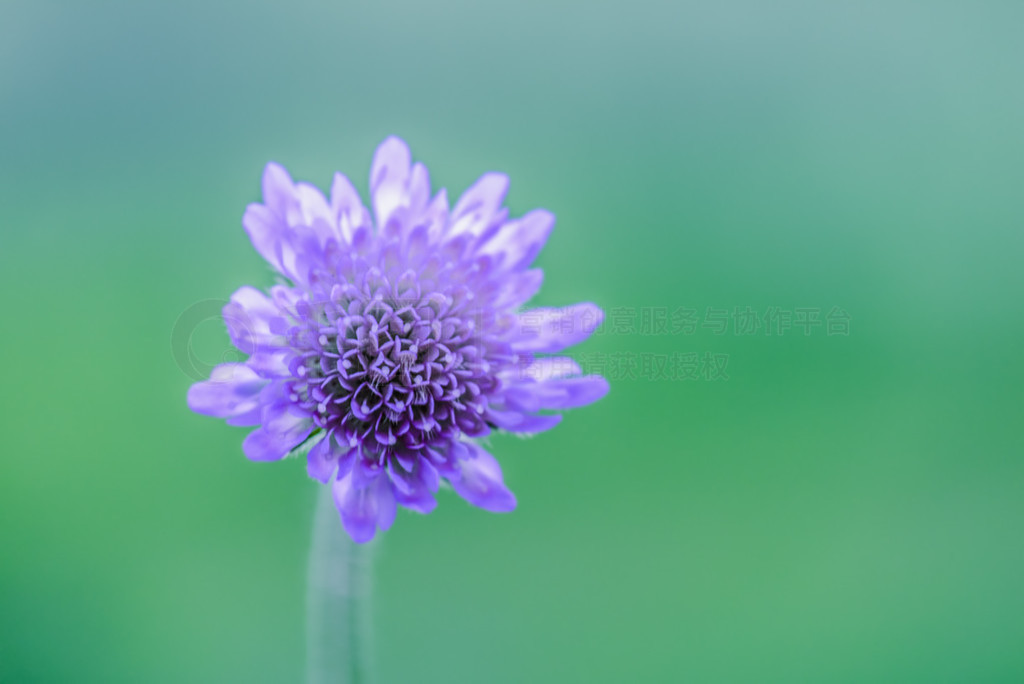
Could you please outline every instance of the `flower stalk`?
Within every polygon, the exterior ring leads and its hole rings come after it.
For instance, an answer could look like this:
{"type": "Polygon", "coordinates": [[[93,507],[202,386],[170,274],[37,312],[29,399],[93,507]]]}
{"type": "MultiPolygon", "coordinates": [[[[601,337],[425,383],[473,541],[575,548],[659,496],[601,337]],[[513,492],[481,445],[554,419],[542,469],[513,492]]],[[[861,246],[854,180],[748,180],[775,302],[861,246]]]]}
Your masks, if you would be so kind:
{"type": "Polygon", "coordinates": [[[314,515],[307,584],[307,654],[306,671],[308,684],[366,684],[372,681],[371,654],[371,582],[373,544],[356,544],[348,537],[339,522],[330,486],[317,486],[318,493],[314,515]]]}

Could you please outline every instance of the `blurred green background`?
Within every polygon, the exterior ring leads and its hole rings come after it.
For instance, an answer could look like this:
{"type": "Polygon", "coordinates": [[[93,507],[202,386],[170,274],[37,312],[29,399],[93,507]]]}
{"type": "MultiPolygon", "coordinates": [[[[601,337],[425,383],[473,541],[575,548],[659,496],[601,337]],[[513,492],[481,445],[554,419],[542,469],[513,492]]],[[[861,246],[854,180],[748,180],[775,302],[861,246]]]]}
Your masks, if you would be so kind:
{"type": "MultiPolygon", "coordinates": [[[[373,147],[389,133],[402,135],[439,185],[456,195],[487,169],[509,172],[513,214],[542,205],[558,214],[559,224],[539,262],[547,274],[539,305],[594,300],[610,311],[755,310],[839,307],[850,315],[848,336],[791,328],[784,335],[710,330],[642,335],[639,322],[605,330],[578,350],[588,364],[697,352],[728,355],[727,380],[672,380],[616,373],[610,397],[536,438],[491,440],[521,507],[509,516],[474,511],[449,491],[430,517],[404,512],[378,546],[375,614],[380,682],[1024,681],[1024,476],[1021,258],[1024,253],[1024,3],[504,2],[250,3],[0,0],[0,284],[3,288],[0,509],[0,682],[297,682],[303,677],[305,566],[315,489],[299,461],[255,465],[241,455],[242,430],[188,412],[184,393],[193,380],[171,353],[175,321],[246,284],[269,285],[273,277],[249,244],[239,221],[268,159],[325,188],[338,168],[364,191],[373,147]]],[[[209,364],[231,356],[221,322],[206,319],[193,330],[196,353],[209,364]]]]}

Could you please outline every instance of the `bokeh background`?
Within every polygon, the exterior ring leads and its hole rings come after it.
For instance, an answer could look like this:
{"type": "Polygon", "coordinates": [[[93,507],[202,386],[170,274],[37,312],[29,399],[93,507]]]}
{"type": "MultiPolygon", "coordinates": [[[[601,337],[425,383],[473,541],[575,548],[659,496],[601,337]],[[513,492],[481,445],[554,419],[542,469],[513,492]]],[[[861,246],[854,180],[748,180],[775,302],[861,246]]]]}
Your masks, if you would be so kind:
{"type": "Polygon", "coordinates": [[[612,394],[534,440],[492,439],[521,507],[508,517],[476,511],[448,492],[430,517],[404,512],[378,546],[374,612],[377,668],[380,682],[1021,681],[1024,677],[1024,460],[1020,300],[1024,215],[1024,4],[1017,2],[549,2],[177,2],[0,0],[0,282],[4,305],[0,343],[0,682],[294,682],[303,679],[305,565],[315,490],[301,463],[251,464],[240,453],[243,431],[188,412],[184,397],[193,371],[176,360],[175,324],[187,313],[196,356],[209,364],[231,356],[223,326],[207,314],[240,285],[274,282],[239,225],[268,159],[325,188],[338,168],[364,191],[373,147],[389,133],[403,136],[440,185],[456,195],[487,169],[509,172],[513,213],[546,206],[560,219],[540,262],[548,274],[538,305],[596,300],[617,318],[578,351],[590,368],[611,366],[612,394]],[[738,334],[732,313],[818,309],[822,326],[738,334]],[[726,360],[727,379],[659,377],[658,364],[708,353],[726,360]],[[694,309],[696,329],[645,329],[640,317],[683,316],[694,309]],[[726,331],[703,326],[709,310],[729,312],[726,331]],[[834,306],[847,315],[845,334],[824,324],[834,306]]]}

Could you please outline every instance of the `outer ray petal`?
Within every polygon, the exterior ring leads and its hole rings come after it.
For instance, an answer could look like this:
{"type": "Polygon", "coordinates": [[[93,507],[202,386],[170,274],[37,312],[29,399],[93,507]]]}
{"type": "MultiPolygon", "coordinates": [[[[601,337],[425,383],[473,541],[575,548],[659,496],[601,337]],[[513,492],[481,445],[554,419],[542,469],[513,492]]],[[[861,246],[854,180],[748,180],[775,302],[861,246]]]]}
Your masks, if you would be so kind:
{"type": "Polygon", "coordinates": [[[516,506],[516,499],[510,490],[505,486],[500,466],[493,456],[476,444],[465,442],[453,444],[453,449],[463,452],[458,457],[459,476],[451,481],[452,486],[461,497],[473,505],[492,512],[511,512],[516,506]]]}
{"type": "Polygon", "coordinates": [[[210,379],[192,385],[188,392],[187,402],[191,410],[201,414],[222,418],[232,418],[249,413],[259,408],[259,395],[268,382],[261,378],[249,367],[240,363],[225,363],[214,368],[210,379]]]}
{"type": "Polygon", "coordinates": [[[406,201],[407,185],[410,173],[411,155],[408,146],[399,138],[393,136],[386,139],[377,149],[371,167],[370,188],[378,229],[385,227],[393,212],[406,201]]]}
{"type": "Polygon", "coordinates": [[[496,218],[500,220],[504,215],[501,211],[501,206],[507,191],[509,183],[508,177],[503,174],[493,172],[484,174],[460,197],[451,214],[449,233],[452,236],[466,234],[479,237],[496,222],[496,218]]]}
{"type": "Polygon", "coordinates": [[[371,224],[369,213],[362,203],[358,194],[347,177],[340,173],[336,173],[332,182],[330,205],[343,244],[350,244],[357,229],[371,224]]]}
{"type": "Polygon", "coordinates": [[[345,529],[356,543],[366,543],[375,537],[377,526],[384,530],[389,528],[395,517],[395,498],[386,475],[381,474],[371,481],[360,486],[355,482],[354,473],[351,471],[335,481],[332,486],[334,499],[345,529]]]}
{"type": "Polygon", "coordinates": [[[236,291],[231,297],[229,302],[223,309],[223,317],[233,344],[243,353],[253,354],[274,344],[276,336],[270,331],[278,319],[283,320],[281,312],[270,298],[255,288],[244,286],[236,291]]]}
{"type": "Polygon", "coordinates": [[[528,267],[540,252],[552,231],[555,221],[554,215],[545,210],[539,209],[531,212],[519,219],[507,222],[491,237],[483,243],[479,253],[500,257],[501,269],[506,270],[515,270],[528,267]]]}
{"type": "Polygon", "coordinates": [[[603,311],[596,305],[591,303],[582,303],[562,308],[540,308],[527,311],[519,315],[518,328],[519,337],[512,344],[513,349],[520,352],[547,353],[557,352],[584,341],[599,327],[604,317],[603,311]]]}

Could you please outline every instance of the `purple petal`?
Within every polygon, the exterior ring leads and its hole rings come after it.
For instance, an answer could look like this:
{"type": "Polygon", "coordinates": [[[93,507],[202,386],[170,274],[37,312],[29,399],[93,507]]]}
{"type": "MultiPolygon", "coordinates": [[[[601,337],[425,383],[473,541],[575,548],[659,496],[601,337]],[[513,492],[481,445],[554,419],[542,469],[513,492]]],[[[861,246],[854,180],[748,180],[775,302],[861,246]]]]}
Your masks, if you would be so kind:
{"type": "Polygon", "coordinates": [[[287,227],[283,219],[266,206],[258,204],[250,204],[247,208],[243,217],[243,226],[257,252],[281,274],[292,277],[285,265],[285,258],[290,263],[294,263],[295,259],[294,251],[291,246],[286,240],[287,227]]]}
{"type": "Polygon", "coordinates": [[[513,350],[520,352],[547,353],[557,352],[581,342],[591,335],[603,320],[603,311],[596,305],[589,302],[561,308],[539,308],[523,312],[518,318],[518,332],[520,336],[512,345],[513,350]]]}
{"type": "Polygon", "coordinates": [[[242,412],[225,419],[226,424],[233,427],[250,427],[260,425],[262,407],[256,406],[247,411],[242,412]]]}
{"type": "Polygon", "coordinates": [[[555,388],[562,396],[558,399],[547,403],[544,408],[555,409],[568,409],[581,407],[597,401],[608,394],[610,387],[608,382],[604,377],[597,375],[591,375],[583,377],[558,379],[540,383],[546,389],[555,388]]]}
{"type": "MultiPolygon", "coordinates": [[[[259,395],[268,382],[261,378],[250,368],[244,364],[236,363],[225,363],[213,368],[210,380],[197,383],[190,387],[187,398],[188,405],[192,411],[205,415],[223,418],[236,418],[259,410],[259,395]]],[[[249,424],[258,424],[258,419],[249,424]]]]}
{"type": "Polygon", "coordinates": [[[329,482],[337,472],[342,476],[349,471],[357,450],[339,446],[332,436],[327,435],[310,450],[307,455],[307,472],[310,477],[324,483],[329,482]]]}
{"type": "Polygon", "coordinates": [[[378,229],[382,229],[394,210],[405,202],[407,190],[407,182],[410,174],[411,156],[408,146],[399,138],[391,135],[376,150],[371,168],[370,181],[370,190],[377,222],[378,229]]]}
{"type": "Polygon", "coordinates": [[[386,476],[379,476],[372,481],[361,487],[354,486],[352,471],[333,483],[332,488],[336,507],[341,517],[344,528],[355,542],[362,543],[370,541],[375,535],[378,526],[383,530],[388,529],[394,520],[396,505],[390,482],[386,476]]]}
{"type": "Polygon", "coordinates": [[[396,488],[394,491],[397,504],[421,514],[428,514],[436,508],[437,502],[433,493],[423,489],[414,490],[413,492],[405,493],[400,491],[396,488]]]}
{"type": "Polygon", "coordinates": [[[487,414],[488,421],[500,428],[513,433],[534,434],[548,430],[560,423],[562,419],[562,415],[533,415],[516,411],[501,411],[490,408],[487,414]]]}
{"type": "Polygon", "coordinates": [[[433,494],[437,489],[439,483],[436,470],[424,459],[418,459],[412,472],[407,471],[397,464],[392,464],[388,470],[388,474],[393,484],[394,493],[397,503],[411,510],[425,514],[431,512],[437,504],[433,494]]]}
{"type": "Polygon", "coordinates": [[[498,309],[507,307],[512,308],[520,306],[533,297],[540,289],[543,279],[543,271],[537,267],[526,271],[513,273],[503,280],[501,289],[493,302],[493,306],[498,309]]]}
{"type": "Polygon", "coordinates": [[[441,188],[424,210],[418,221],[422,225],[426,226],[427,233],[433,241],[440,238],[448,223],[450,213],[446,190],[441,188]]]}
{"type": "Polygon", "coordinates": [[[552,379],[581,375],[582,371],[576,361],[569,357],[543,357],[534,360],[524,367],[516,367],[514,375],[517,379],[530,379],[540,382],[552,379]]]}
{"type": "Polygon", "coordinates": [[[498,173],[486,173],[477,180],[460,198],[452,211],[450,232],[452,236],[467,234],[480,237],[495,223],[495,219],[501,214],[500,209],[506,195],[509,183],[507,175],[498,173]]]}
{"type": "Polygon", "coordinates": [[[594,402],[605,396],[609,390],[609,385],[606,379],[596,374],[582,377],[556,379],[543,382],[526,381],[509,385],[504,391],[505,402],[519,411],[532,412],[547,409],[566,409],[577,408],[594,402]]]}
{"type": "Polygon", "coordinates": [[[283,379],[292,376],[289,367],[289,363],[293,357],[293,353],[290,349],[281,351],[256,351],[245,363],[263,377],[283,379]]]}
{"type": "Polygon", "coordinates": [[[452,481],[451,485],[460,496],[472,505],[493,512],[510,512],[516,508],[516,498],[505,486],[499,464],[490,454],[476,444],[459,442],[452,447],[462,452],[457,464],[461,475],[452,481]]]}
{"type": "Polygon", "coordinates": [[[276,212],[283,217],[294,192],[294,184],[286,169],[277,163],[272,162],[267,164],[264,171],[261,184],[264,203],[270,210],[276,212]]]}
{"type": "Polygon", "coordinates": [[[369,225],[369,215],[358,194],[347,177],[340,173],[336,173],[331,188],[331,207],[343,244],[350,244],[357,228],[369,225]]]}
{"type": "Polygon", "coordinates": [[[223,309],[223,315],[232,343],[245,354],[253,354],[260,348],[271,344],[274,337],[271,333],[272,320],[282,318],[281,313],[270,298],[255,288],[246,286],[239,289],[231,296],[230,301],[223,309]]]}
{"type": "Polygon", "coordinates": [[[305,283],[310,267],[322,265],[323,255],[322,241],[331,228],[321,220],[314,227],[302,225],[289,226],[284,219],[263,205],[251,204],[247,208],[243,218],[243,225],[258,253],[280,273],[297,283],[305,283]]]}
{"type": "Polygon", "coordinates": [[[408,183],[407,197],[410,210],[417,214],[423,211],[428,205],[430,201],[430,192],[431,190],[429,172],[425,165],[421,163],[416,163],[412,167],[408,183]]]}
{"type": "Polygon", "coordinates": [[[324,248],[329,239],[342,239],[334,213],[319,189],[308,183],[294,183],[283,168],[276,164],[269,164],[263,175],[264,204],[251,204],[243,217],[243,225],[257,251],[281,273],[296,282],[305,282],[311,268],[323,265],[324,248]]]}
{"type": "Polygon", "coordinates": [[[337,466],[337,455],[332,448],[330,435],[325,437],[310,449],[307,455],[307,472],[310,477],[324,483],[329,482],[337,466]]]}
{"type": "Polygon", "coordinates": [[[287,390],[282,382],[276,382],[267,387],[261,394],[261,401],[263,405],[262,422],[263,426],[272,432],[282,434],[298,434],[304,430],[303,440],[311,431],[308,427],[311,421],[310,417],[301,409],[290,402],[287,397],[287,390]]]}
{"type": "Polygon", "coordinates": [[[243,443],[243,451],[248,458],[256,461],[279,460],[304,441],[312,433],[313,423],[309,416],[288,401],[285,382],[272,382],[261,390],[260,401],[262,406],[261,427],[247,436],[243,443]]]}
{"type": "Polygon", "coordinates": [[[356,543],[363,543],[372,539],[376,531],[377,507],[376,499],[371,496],[371,490],[368,486],[358,490],[352,486],[352,476],[349,474],[336,480],[331,487],[336,507],[341,517],[344,529],[356,543]]]}
{"type": "Polygon", "coordinates": [[[332,232],[330,227],[333,222],[334,214],[326,199],[318,188],[306,182],[300,182],[295,185],[294,202],[290,204],[286,217],[290,226],[303,226],[317,228],[318,235],[322,238],[332,237],[332,232]]]}
{"type": "Polygon", "coordinates": [[[506,223],[482,246],[480,253],[503,257],[502,268],[512,270],[528,267],[533,261],[546,243],[555,222],[555,216],[546,210],[539,209],[531,212],[519,219],[506,223]]]}
{"type": "Polygon", "coordinates": [[[377,490],[376,494],[378,501],[378,515],[377,524],[381,531],[385,531],[389,529],[395,520],[397,508],[393,487],[389,479],[386,475],[382,475],[378,480],[375,486],[377,490]]]}
{"type": "Polygon", "coordinates": [[[304,428],[298,427],[285,433],[273,432],[264,427],[259,428],[248,435],[243,442],[242,449],[248,459],[255,461],[272,461],[282,459],[308,436],[312,429],[311,423],[304,428]]]}

